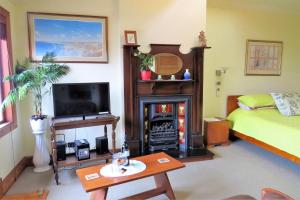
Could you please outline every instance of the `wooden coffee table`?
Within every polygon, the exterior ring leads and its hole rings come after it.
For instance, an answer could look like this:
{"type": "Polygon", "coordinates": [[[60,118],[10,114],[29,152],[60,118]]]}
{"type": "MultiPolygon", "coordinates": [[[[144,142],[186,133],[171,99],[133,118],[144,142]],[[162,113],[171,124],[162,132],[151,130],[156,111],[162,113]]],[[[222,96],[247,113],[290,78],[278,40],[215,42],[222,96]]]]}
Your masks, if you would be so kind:
{"type": "Polygon", "coordinates": [[[136,174],[128,176],[118,177],[113,178],[109,177],[104,177],[102,176],[99,178],[91,180],[86,180],[85,176],[94,173],[100,173],[100,169],[106,165],[101,165],[84,168],[76,170],[76,173],[80,180],[82,184],[85,191],[90,193],[90,199],[95,200],[106,199],[107,192],[109,187],[120,184],[132,181],[151,176],[154,176],[156,187],[157,188],[147,191],[128,197],[123,199],[145,199],[163,194],[167,195],[169,199],[175,199],[173,191],[166,172],[185,167],[185,165],[179,161],[171,157],[164,153],[157,153],[153,154],[134,158],[134,160],[138,160],[144,162],[147,167],[143,172],[136,174]],[[167,158],[170,162],[163,163],[159,163],[158,160],[162,158],[167,158]]]}

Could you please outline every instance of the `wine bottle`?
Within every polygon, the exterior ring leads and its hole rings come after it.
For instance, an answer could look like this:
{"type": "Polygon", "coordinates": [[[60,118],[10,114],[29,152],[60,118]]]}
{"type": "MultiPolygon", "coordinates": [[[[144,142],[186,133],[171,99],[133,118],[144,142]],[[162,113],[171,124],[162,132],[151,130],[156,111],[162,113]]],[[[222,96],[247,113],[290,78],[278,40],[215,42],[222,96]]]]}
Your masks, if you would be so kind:
{"type": "Polygon", "coordinates": [[[128,145],[126,141],[125,140],[122,146],[121,151],[124,157],[126,157],[126,161],[124,165],[127,166],[129,166],[130,162],[129,164],[129,159],[130,153],[128,145]]]}

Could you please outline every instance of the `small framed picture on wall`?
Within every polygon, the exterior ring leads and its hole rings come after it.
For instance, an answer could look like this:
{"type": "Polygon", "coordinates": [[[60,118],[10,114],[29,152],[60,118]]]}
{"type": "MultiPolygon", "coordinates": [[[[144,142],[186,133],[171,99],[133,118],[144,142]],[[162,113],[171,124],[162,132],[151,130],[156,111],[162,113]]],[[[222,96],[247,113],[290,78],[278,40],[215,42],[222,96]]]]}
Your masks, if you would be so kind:
{"type": "Polygon", "coordinates": [[[125,44],[128,45],[137,45],[137,36],[136,31],[130,31],[126,30],[124,33],[125,37],[125,44]]]}
{"type": "Polygon", "coordinates": [[[265,75],[274,76],[280,76],[281,72],[283,42],[279,41],[275,41],[253,40],[247,40],[246,55],[246,62],[245,75],[262,75],[267,76],[265,75]]]}

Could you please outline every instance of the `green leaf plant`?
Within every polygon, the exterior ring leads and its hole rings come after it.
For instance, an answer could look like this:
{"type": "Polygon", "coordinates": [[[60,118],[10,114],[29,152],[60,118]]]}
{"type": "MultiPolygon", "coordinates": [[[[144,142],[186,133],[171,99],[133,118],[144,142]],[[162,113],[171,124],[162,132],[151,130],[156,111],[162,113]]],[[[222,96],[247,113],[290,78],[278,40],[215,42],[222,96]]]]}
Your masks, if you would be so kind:
{"type": "Polygon", "coordinates": [[[149,66],[153,66],[153,59],[154,61],[153,55],[149,54],[150,53],[135,52],[134,55],[135,56],[139,58],[140,60],[140,71],[145,71],[150,70],[149,66]]]}
{"type": "Polygon", "coordinates": [[[46,53],[43,57],[41,62],[31,62],[27,57],[23,64],[17,62],[14,74],[5,77],[3,81],[10,81],[13,83],[13,87],[3,101],[1,107],[3,111],[8,105],[13,104],[24,99],[29,93],[32,93],[34,100],[35,115],[32,116],[33,119],[42,119],[46,117],[46,116],[42,114],[42,100],[43,96],[51,91],[51,87],[53,83],[57,82],[60,78],[66,75],[70,70],[69,66],[63,64],[55,63],[55,55],[52,53],[46,53]]]}

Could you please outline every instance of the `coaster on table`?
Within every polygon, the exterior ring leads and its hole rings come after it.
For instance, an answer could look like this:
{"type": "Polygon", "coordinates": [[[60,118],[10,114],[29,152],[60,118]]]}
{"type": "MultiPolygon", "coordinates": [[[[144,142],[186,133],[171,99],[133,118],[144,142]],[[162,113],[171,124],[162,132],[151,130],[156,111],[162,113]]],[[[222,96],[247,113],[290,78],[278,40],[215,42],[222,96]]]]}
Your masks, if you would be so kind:
{"type": "Polygon", "coordinates": [[[98,173],[92,173],[94,174],[90,174],[85,176],[86,180],[90,180],[95,179],[100,177],[98,173]]]}
{"type": "Polygon", "coordinates": [[[161,158],[157,160],[159,163],[166,163],[171,161],[167,158],[161,158]]]}

